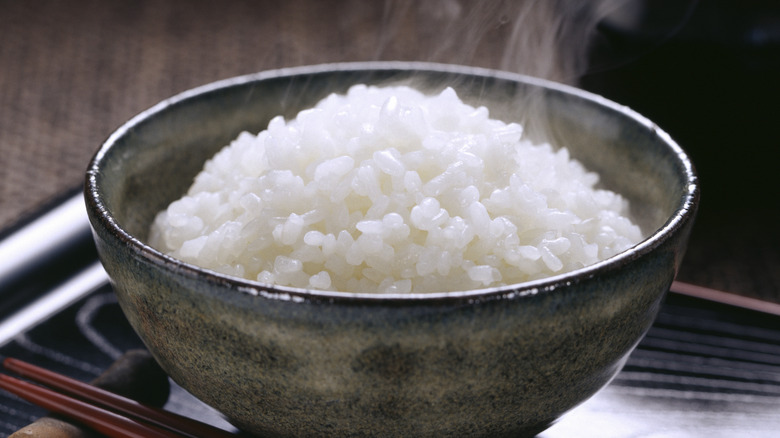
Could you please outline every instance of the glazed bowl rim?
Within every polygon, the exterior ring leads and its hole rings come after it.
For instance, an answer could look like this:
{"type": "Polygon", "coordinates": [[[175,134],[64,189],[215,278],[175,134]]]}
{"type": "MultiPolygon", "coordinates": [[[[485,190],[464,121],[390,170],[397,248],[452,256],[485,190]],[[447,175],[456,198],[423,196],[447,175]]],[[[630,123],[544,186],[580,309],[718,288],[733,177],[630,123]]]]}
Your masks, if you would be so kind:
{"type": "Polygon", "coordinates": [[[101,227],[120,240],[134,255],[173,273],[267,299],[296,302],[320,301],[370,304],[392,304],[470,302],[498,299],[514,299],[544,293],[549,293],[558,288],[571,285],[623,267],[649,253],[666,241],[694,217],[699,197],[699,183],[693,164],[680,146],[664,131],[650,120],[631,109],[596,94],[574,87],[547,80],[516,73],[470,66],[424,62],[386,61],[370,61],[321,64],[270,70],[228,78],[189,89],[164,100],[138,114],[115,130],[101,145],[89,163],[85,183],[85,200],[94,234],[97,227],[101,227]],[[101,164],[113,146],[137,126],[176,105],[199,96],[219,90],[270,79],[324,73],[351,72],[388,71],[462,74],[522,83],[568,94],[606,108],[629,118],[651,131],[672,150],[683,169],[686,186],[679,203],[665,223],[633,247],[614,256],[578,269],[540,279],[497,287],[458,291],[398,294],[331,291],[290,287],[264,283],[223,274],[185,262],[160,252],[122,228],[104,203],[101,188],[98,184],[101,164]]]}

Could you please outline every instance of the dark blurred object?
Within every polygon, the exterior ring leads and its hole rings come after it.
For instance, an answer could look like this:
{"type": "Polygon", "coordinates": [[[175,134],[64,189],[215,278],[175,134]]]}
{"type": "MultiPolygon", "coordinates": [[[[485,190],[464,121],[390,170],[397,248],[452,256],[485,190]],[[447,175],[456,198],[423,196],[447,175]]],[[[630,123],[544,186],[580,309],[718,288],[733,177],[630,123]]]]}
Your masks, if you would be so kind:
{"type": "Polygon", "coordinates": [[[160,367],[151,354],[146,349],[135,349],[128,351],[116,361],[102,374],[92,381],[92,384],[98,387],[135,400],[150,406],[162,407],[168,399],[170,390],[168,376],[160,367]]]}
{"type": "Polygon", "coordinates": [[[777,105],[780,100],[780,2],[773,0],[703,0],[699,1],[651,0],[629,0],[601,23],[599,39],[592,52],[590,73],[582,79],[581,86],[639,111],[668,132],[690,155],[700,175],[702,190],[702,203],[686,258],[678,278],[685,281],[773,301],[780,302],[780,227],[780,196],[776,194],[780,139],[776,132],[777,105]]]}

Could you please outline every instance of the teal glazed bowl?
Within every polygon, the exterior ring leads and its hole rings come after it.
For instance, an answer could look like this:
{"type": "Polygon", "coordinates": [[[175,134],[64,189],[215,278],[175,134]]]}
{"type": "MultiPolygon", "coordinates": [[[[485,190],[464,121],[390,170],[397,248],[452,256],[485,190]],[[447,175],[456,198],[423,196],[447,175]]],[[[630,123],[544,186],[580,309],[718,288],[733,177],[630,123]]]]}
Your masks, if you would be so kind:
{"type": "Polygon", "coordinates": [[[466,67],[415,63],[359,63],[314,66],[258,73],[214,83],[175,96],[138,115],[112,134],[93,157],[86,174],[86,202],[99,254],[129,322],[174,381],[222,413],[240,429],[263,436],[534,436],[610,382],[652,323],[679,266],[695,214],[700,188],[692,165],[681,148],[654,124],[627,108],[581,90],[515,74],[466,67]],[[226,276],[185,263],[158,252],[145,242],[154,215],[184,193],[206,160],[243,130],[258,133],[277,114],[290,118],[332,92],[344,92],[355,83],[381,84],[407,82],[436,91],[451,85],[468,104],[489,106],[493,118],[523,122],[531,135],[550,137],[555,144],[566,145],[573,156],[601,176],[602,185],[626,196],[647,238],[630,250],[592,266],[542,280],[498,288],[441,293],[398,295],[315,291],[275,286],[226,276]]]}

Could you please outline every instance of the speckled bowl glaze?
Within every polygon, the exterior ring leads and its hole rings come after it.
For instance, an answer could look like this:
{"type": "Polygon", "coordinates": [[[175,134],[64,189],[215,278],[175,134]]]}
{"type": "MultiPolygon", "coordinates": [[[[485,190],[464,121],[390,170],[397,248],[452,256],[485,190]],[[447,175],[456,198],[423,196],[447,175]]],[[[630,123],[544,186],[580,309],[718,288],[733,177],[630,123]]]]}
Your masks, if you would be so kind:
{"type": "Polygon", "coordinates": [[[182,93],[138,115],[111,135],[94,157],[87,172],[86,201],[100,257],[109,275],[124,313],[157,360],[176,382],[219,411],[243,430],[267,436],[532,436],[550,426],[559,416],[593,395],[613,378],[652,323],[680,263],[695,213],[699,190],[693,167],[684,153],[660,128],[631,110],[594,95],[561,85],[513,74],[465,67],[414,63],[358,63],[315,66],[267,72],[222,81],[182,93]],[[468,103],[489,105],[492,117],[524,122],[532,135],[549,135],[555,143],[567,146],[575,157],[602,176],[602,184],[627,196],[648,238],[629,251],[592,266],[544,280],[491,289],[412,295],[379,295],[315,291],[276,287],[217,274],[170,258],[144,243],[154,215],[184,193],[205,161],[243,130],[259,132],[275,114],[291,117],[331,92],[343,92],[354,83],[410,82],[437,90],[451,84],[468,103]]]}

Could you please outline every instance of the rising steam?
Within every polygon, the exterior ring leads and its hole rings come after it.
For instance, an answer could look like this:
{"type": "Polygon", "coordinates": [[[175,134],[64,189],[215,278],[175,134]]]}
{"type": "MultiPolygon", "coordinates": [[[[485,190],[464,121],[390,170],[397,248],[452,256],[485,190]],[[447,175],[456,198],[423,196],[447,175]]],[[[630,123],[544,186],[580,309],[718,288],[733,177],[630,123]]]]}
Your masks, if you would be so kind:
{"type": "Polygon", "coordinates": [[[376,58],[397,58],[413,48],[423,60],[481,66],[526,74],[574,85],[587,69],[588,53],[596,33],[596,26],[608,13],[629,0],[489,0],[485,1],[465,0],[386,0],[384,7],[376,58]]]}

